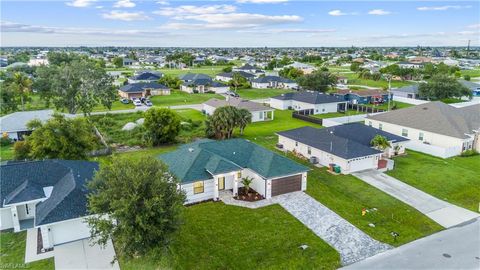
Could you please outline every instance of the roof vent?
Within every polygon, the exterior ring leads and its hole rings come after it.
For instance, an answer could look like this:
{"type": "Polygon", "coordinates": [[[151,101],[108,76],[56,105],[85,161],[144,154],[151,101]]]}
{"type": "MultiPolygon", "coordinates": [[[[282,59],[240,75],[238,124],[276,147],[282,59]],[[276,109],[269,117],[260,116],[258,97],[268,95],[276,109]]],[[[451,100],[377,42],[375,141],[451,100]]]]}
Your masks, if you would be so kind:
{"type": "Polygon", "coordinates": [[[189,153],[190,152],[194,152],[194,148],[188,148],[189,153]]]}
{"type": "Polygon", "coordinates": [[[234,151],[233,154],[234,155],[237,153],[234,151]]]}

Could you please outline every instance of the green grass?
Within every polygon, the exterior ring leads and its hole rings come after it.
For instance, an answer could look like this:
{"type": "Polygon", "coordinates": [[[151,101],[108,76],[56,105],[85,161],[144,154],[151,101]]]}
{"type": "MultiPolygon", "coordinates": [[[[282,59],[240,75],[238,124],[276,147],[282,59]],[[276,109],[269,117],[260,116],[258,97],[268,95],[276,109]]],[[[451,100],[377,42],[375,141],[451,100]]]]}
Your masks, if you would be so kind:
{"type": "MultiPolygon", "coordinates": [[[[415,105],[412,104],[399,102],[397,101],[392,101],[390,104],[390,109],[394,109],[392,108],[398,109],[407,108],[415,105]]],[[[379,109],[388,110],[388,102],[383,103],[378,105],[370,104],[360,104],[366,106],[379,109]]]]}
{"type": "Polygon", "coordinates": [[[462,70],[460,71],[462,75],[463,78],[463,75],[469,75],[471,77],[480,77],[480,69],[474,69],[472,70],[462,70]]]}
{"type": "Polygon", "coordinates": [[[152,96],[150,99],[155,106],[163,106],[161,107],[178,105],[193,104],[200,104],[212,98],[224,99],[224,97],[218,94],[204,93],[206,94],[192,94],[188,93],[178,90],[171,91],[171,95],[159,96],[152,96]]]}
{"type": "Polygon", "coordinates": [[[120,259],[121,269],[159,269],[163,268],[180,269],[335,269],[340,266],[338,253],[282,208],[278,204],[258,209],[249,209],[210,202],[196,205],[186,208],[185,212],[184,223],[174,239],[167,256],[162,259],[149,256],[131,260],[120,259]],[[298,247],[304,244],[309,245],[308,249],[303,251],[298,247]]]}
{"type": "Polygon", "coordinates": [[[36,269],[41,270],[54,269],[54,259],[52,258],[42,260],[26,264],[24,262],[25,257],[26,237],[26,231],[17,233],[9,232],[4,232],[0,233],[0,252],[1,256],[0,263],[0,269],[36,269]]]}
{"type": "Polygon", "coordinates": [[[252,99],[261,99],[268,98],[279,95],[287,93],[292,92],[291,90],[281,89],[241,89],[237,90],[237,92],[240,96],[242,98],[251,100],[252,99]]]}
{"type": "Polygon", "coordinates": [[[480,200],[480,178],[479,173],[480,159],[480,155],[468,157],[455,157],[447,159],[443,159],[412,151],[408,151],[408,155],[395,158],[395,169],[391,171],[387,172],[387,174],[438,198],[468,209],[478,213],[480,200]]]}
{"type": "MultiPolygon", "coordinates": [[[[117,100],[118,101],[113,102],[112,106],[110,110],[110,111],[121,110],[130,109],[134,109],[135,107],[131,101],[130,102],[129,104],[124,104],[117,100]]],[[[93,108],[93,112],[104,111],[109,111],[109,109],[99,104],[93,108]]]]}
{"type": "Polygon", "coordinates": [[[208,75],[212,77],[214,77],[218,74],[223,72],[222,70],[226,67],[228,66],[225,65],[221,65],[217,66],[211,66],[195,67],[187,69],[170,69],[168,68],[156,69],[166,75],[178,76],[181,75],[188,73],[200,73],[208,75]]]}
{"type": "Polygon", "coordinates": [[[12,144],[5,146],[1,146],[0,149],[0,161],[10,160],[14,158],[13,144],[12,144]]]}
{"type": "Polygon", "coordinates": [[[354,110],[349,110],[345,113],[338,112],[321,114],[311,115],[312,116],[316,118],[319,118],[323,119],[328,118],[341,117],[357,115],[365,114],[365,112],[358,111],[354,110]]]}
{"type": "MultiPolygon", "coordinates": [[[[348,85],[365,85],[365,86],[381,88],[386,89],[388,88],[388,81],[382,79],[377,81],[358,78],[358,74],[354,73],[342,73],[341,76],[348,78],[348,85]]],[[[391,87],[394,88],[401,87],[413,84],[412,82],[404,81],[391,81],[391,87]]]]}

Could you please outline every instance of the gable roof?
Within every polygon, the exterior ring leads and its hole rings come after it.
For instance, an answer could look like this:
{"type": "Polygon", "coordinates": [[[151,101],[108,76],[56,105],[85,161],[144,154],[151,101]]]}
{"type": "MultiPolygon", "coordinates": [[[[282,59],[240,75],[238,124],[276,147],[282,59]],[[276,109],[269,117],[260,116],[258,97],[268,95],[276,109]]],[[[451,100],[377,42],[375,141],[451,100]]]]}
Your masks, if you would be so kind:
{"type": "Polygon", "coordinates": [[[36,111],[30,111],[16,112],[0,117],[0,130],[3,134],[3,132],[7,132],[24,131],[29,130],[26,124],[32,120],[37,119],[43,122],[47,121],[53,116],[54,112],[53,110],[38,110],[36,111]]]}
{"type": "Polygon", "coordinates": [[[227,87],[227,85],[219,82],[214,81],[210,78],[206,79],[207,78],[202,78],[198,79],[195,79],[191,81],[185,82],[181,85],[188,86],[197,86],[201,85],[213,87],[227,87]]]}
{"type": "Polygon", "coordinates": [[[218,76],[230,78],[233,78],[233,76],[236,72],[237,73],[244,77],[248,79],[253,78],[256,76],[252,74],[247,72],[241,71],[232,71],[234,72],[221,73],[216,76],[218,76]]]}
{"type": "Polygon", "coordinates": [[[459,108],[448,105],[439,101],[435,101],[411,107],[373,115],[369,115],[365,118],[394,124],[406,127],[414,128],[451,137],[463,139],[470,138],[466,134],[472,134],[474,130],[480,129],[480,104],[459,108]]]}
{"type": "Polygon", "coordinates": [[[275,109],[263,105],[259,103],[246,100],[239,98],[229,97],[228,100],[222,100],[214,98],[207,101],[204,104],[217,108],[227,106],[232,106],[243,109],[246,109],[251,112],[260,111],[271,111],[275,109]]]}
{"type": "Polygon", "coordinates": [[[299,92],[295,92],[283,94],[278,96],[272,97],[272,99],[283,100],[293,100],[306,103],[313,104],[334,103],[341,102],[345,102],[345,100],[344,99],[333,95],[325,94],[320,92],[314,91],[301,91],[299,92]]]}
{"type": "Polygon", "coordinates": [[[239,171],[244,168],[250,169],[266,179],[304,172],[310,169],[293,161],[248,141],[243,139],[230,139],[221,141],[207,140],[203,140],[182,146],[176,151],[160,155],[159,159],[166,163],[169,167],[170,171],[179,178],[182,183],[194,182],[195,181],[212,179],[212,175],[223,173],[239,171]]]}
{"type": "Polygon", "coordinates": [[[277,134],[312,147],[345,159],[350,159],[372,155],[383,153],[381,151],[371,148],[369,144],[365,145],[356,141],[338,135],[326,128],[321,128],[319,129],[311,127],[303,127],[299,128],[276,133],[277,134]]]}
{"type": "Polygon", "coordinates": [[[418,92],[419,84],[412,84],[414,85],[410,85],[394,89],[390,90],[393,92],[397,91],[398,92],[411,93],[418,94],[418,92]]]}
{"type": "Polygon", "coordinates": [[[122,86],[119,90],[126,93],[136,93],[145,91],[147,89],[169,89],[165,85],[154,82],[152,82],[146,83],[143,82],[139,83],[135,83],[129,84],[122,86]]]}
{"type": "Polygon", "coordinates": [[[179,78],[184,81],[190,81],[200,79],[207,79],[211,80],[213,79],[209,76],[205,74],[197,73],[189,73],[181,75],[180,74],[179,78]]]}
{"type": "Polygon", "coordinates": [[[354,95],[364,97],[375,96],[379,96],[388,95],[388,92],[384,91],[380,89],[366,89],[357,91],[353,91],[349,89],[340,89],[334,94],[341,95],[345,95],[349,94],[350,95],[354,95]]]}
{"type": "Polygon", "coordinates": [[[143,72],[137,75],[132,77],[131,79],[134,80],[146,80],[153,81],[158,80],[162,77],[161,76],[160,74],[156,74],[151,72],[143,72]]]}
{"type": "Polygon", "coordinates": [[[0,168],[1,178],[0,202],[3,208],[5,203],[16,203],[46,198],[43,189],[44,187],[53,187],[50,197],[36,205],[35,222],[36,226],[77,218],[87,215],[87,190],[85,185],[89,180],[93,178],[94,173],[98,168],[98,163],[85,161],[53,160],[44,160],[42,161],[31,161],[11,162],[3,163],[0,168]]]}

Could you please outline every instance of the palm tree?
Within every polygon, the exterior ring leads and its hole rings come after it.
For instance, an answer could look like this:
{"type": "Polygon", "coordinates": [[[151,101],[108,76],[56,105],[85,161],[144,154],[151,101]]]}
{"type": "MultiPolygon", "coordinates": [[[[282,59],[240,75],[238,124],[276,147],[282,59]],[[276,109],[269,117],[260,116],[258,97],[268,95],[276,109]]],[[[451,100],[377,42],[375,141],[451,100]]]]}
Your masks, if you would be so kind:
{"type": "Polygon", "coordinates": [[[251,113],[248,110],[244,109],[240,109],[238,113],[238,125],[240,129],[240,134],[243,135],[244,130],[246,126],[250,123],[251,123],[252,117],[251,113]]]}
{"type": "Polygon", "coordinates": [[[24,103],[26,97],[31,90],[32,82],[28,77],[23,74],[19,72],[16,72],[13,77],[13,80],[9,85],[13,91],[15,93],[19,95],[21,100],[22,107],[22,111],[26,110],[25,109],[25,105],[24,103]]]}
{"type": "Polygon", "coordinates": [[[247,195],[249,194],[250,186],[254,179],[249,177],[244,177],[246,178],[242,178],[241,183],[242,183],[244,187],[245,193],[247,195]]]}
{"type": "Polygon", "coordinates": [[[381,150],[385,150],[386,148],[390,147],[390,143],[388,141],[386,137],[379,135],[375,135],[375,137],[371,140],[370,144],[374,147],[381,150]]]}

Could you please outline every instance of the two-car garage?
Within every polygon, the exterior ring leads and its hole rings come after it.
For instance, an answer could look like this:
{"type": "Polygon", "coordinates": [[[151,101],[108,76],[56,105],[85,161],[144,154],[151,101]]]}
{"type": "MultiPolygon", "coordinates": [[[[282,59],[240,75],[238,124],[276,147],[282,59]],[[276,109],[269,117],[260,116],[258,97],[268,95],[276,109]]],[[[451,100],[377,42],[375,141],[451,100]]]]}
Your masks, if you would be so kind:
{"type": "Polygon", "coordinates": [[[302,174],[296,174],[298,175],[289,176],[272,180],[271,191],[271,195],[274,196],[296,191],[301,191],[302,189],[302,174]]]}

